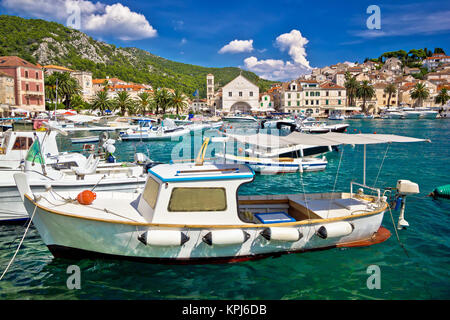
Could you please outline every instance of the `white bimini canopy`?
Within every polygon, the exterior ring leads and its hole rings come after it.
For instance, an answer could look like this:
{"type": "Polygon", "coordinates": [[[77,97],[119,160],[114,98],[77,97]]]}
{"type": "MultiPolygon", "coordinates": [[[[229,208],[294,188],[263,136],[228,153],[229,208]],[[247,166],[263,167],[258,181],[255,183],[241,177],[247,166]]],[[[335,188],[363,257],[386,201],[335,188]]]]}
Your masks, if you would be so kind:
{"type": "Polygon", "coordinates": [[[387,143],[400,142],[398,143],[430,141],[426,139],[419,139],[410,137],[387,134],[350,134],[330,132],[323,134],[309,134],[294,132],[286,136],[281,136],[264,134],[242,135],[235,135],[229,134],[228,137],[240,142],[267,148],[279,148],[289,146],[302,144],[302,145],[325,146],[346,145],[344,144],[355,145],[359,144],[361,145],[387,143]]]}

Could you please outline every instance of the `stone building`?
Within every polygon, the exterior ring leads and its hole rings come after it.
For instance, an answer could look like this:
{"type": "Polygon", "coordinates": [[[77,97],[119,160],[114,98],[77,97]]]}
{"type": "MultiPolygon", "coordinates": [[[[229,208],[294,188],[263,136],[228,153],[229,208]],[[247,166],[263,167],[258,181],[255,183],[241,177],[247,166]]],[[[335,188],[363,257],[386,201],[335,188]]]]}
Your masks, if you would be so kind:
{"type": "Polygon", "coordinates": [[[45,100],[44,77],[41,67],[35,65],[27,61],[16,56],[4,56],[0,58],[0,72],[6,73],[14,78],[15,98],[15,105],[20,108],[30,111],[45,111],[45,100]]]}
{"type": "Polygon", "coordinates": [[[259,95],[259,87],[253,83],[243,76],[240,75],[222,87],[222,109],[223,113],[227,113],[242,112],[249,113],[252,111],[258,111],[259,95]]]}
{"type": "Polygon", "coordinates": [[[4,107],[4,108],[9,110],[10,109],[6,107],[11,107],[15,105],[15,92],[14,77],[10,75],[3,72],[0,72],[0,107],[4,107]]]}

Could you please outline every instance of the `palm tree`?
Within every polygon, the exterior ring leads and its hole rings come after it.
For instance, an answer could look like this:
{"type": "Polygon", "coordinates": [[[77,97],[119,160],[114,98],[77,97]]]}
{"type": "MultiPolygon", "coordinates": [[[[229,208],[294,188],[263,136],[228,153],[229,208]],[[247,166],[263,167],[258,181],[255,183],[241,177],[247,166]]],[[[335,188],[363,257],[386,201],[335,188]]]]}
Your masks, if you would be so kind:
{"type": "Polygon", "coordinates": [[[103,115],[105,110],[110,110],[112,109],[114,105],[112,100],[108,97],[108,95],[106,91],[98,91],[93,100],[91,106],[93,110],[100,110],[101,114],[103,115]]]}
{"type": "Polygon", "coordinates": [[[120,110],[119,114],[123,116],[132,106],[133,105],[133,101],[130,96],[128,92],[124,91],[120,91],[117,95],[117,96],[114,100],[114,105],[115,109],[119,109],[120,110]]]}
{"type": "Polygon", "coordinates": [[[170,106],[176,109],[176,113],[178,116],[180,108],[182,110],[184,110],[187,106],[188,104],[186,95],[180,90],[178,89],[176,89],[174,93],[173,93],[171,97],[170,106]]]}
{"type": "Polygon", "coordinates": [[[75,78],[71,77],[69,72],[60,73],[58,72],[59,73],[54,73],[54,74],[58,81],[58,96],[62,97],[63,98],[63,102],[67,109],[70,105],[70,103],[72,96],[81,94],[81,88],[78,82],[75,78]]]}
{"type": "Polygon", "coordinates": [[[411,98],[415,99],[419,106],[422,107],[423,103],[424,100],[428,98],[430,94],[429,91],[423,83],[417,83],[411,92],[411,98]]]}
{"type": "Polygon", "coordinates": [[[363,100],[362,111],[365,112],[366,112],[366,101],[370,99],[375,96],[375,91],[372,86],[371,86],[367,80],[363,80],[358,89],[356,94],[358,98],[362,98],[363,100]]]}
{"type": "Polygon", "coordinates": [[[355,105],[354,100],[354,99],[357,95],[359,84],[355,77],[349,77],[347,81],[346,81],[344,85],[346,89],[346,93],[348,100],[348,105],[351,106],[355,105]]]}
{"type": "Polygon", "coordinates": [[[387,107],[391,106],[390,105],[390,102],[392,95],[396,93],[397,91],[396,87],[393,83],[389,83],[384,89],[384,93],[388,94],[387,107]]]}
{"type": "Polygon", "coordinates": [[[70,106],[78,112],[86,107],[86,103],[80,95],[73,95],[71,99],[71,104],[70,106]]]}
{"type": "Polygon", "coordinates": [[[138,95],[137,103],[139,112],[143,115],[145,116],[145,114],[147,110],[147,108],[151,108],[151,104],[152,100],[150,94],[146,92],[143,92],[138,95]]]}
{"type": "Polygon", "coordinates": [[[48,76],[46,74],[44,82],[45,93],[45,97],[51,100],[52,105],[56,97],[56,78],[55,74],[52,74],[48,76]]]}
{"type": "Polygon", "coordinates": [[[443,106],[449,99],[450,101],[450,96],[448,95],[447,90],[446,88],[442,88],[439,92],[437,96],[435,97],[435,101],[436,103],[440,103],[443,106]]]}
{"type": "Polygon", "coordinates": [[[156,93],[155,94],[155,98],[156,113],[160,112],[159,111],[159,108],[161,108],[163,114],[164,114],[166,109],[169,105],[171,99],[170,94],[168,90],[164,88],[160,89],[157,89],[156,93]]]}

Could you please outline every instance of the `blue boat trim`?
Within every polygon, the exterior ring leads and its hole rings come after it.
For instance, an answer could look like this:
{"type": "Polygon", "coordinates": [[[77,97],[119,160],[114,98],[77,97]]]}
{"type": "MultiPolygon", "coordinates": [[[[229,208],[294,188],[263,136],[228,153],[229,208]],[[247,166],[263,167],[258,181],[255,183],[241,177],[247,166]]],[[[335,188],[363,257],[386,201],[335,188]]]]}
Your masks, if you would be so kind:
{"type": "Polygon", "coordinates": [[[221,180],[240,179],[244,179],[253,178],[254,174],[250,174],[235,176],[222,176],[200,177],[190,177],[168,178],[164,178],[150,169],[148,172],[149,173],[153,175],[163,182],[173,182],[194,181],[200,181],[217,180],[221,180]]]}

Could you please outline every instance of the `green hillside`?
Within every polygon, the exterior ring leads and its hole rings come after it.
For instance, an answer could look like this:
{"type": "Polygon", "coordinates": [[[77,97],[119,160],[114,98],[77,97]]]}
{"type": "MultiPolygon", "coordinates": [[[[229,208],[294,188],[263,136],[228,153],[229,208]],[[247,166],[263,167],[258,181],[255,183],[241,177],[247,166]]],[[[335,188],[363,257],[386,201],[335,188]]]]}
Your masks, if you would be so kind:
{"type": "MultiPolygon", "coordinates": [[[[206,75],[211,72],[215,77],[215,82],[223,85],[235,78],[241,71],[238,67],[209,68],[171,61],[137,48],[123,48],[97,41],[83,33],[54,22],[36,19],[24,19],[16,16],[0,15],[0,56],[15,55],[34,63],[38,63],[42,65],[55,64],[78,70],[91,71],[94,78],[117,77],[126,81],[151,84],[155,88],[160,87],[179,88],[189,95],[199,88],[200,97],[206,97],[206,75]]],[[[272,82],[260,78],[252,72],[243,71],[242,74],[260,87],[261,92],[267,90],[272,82]]]]}

